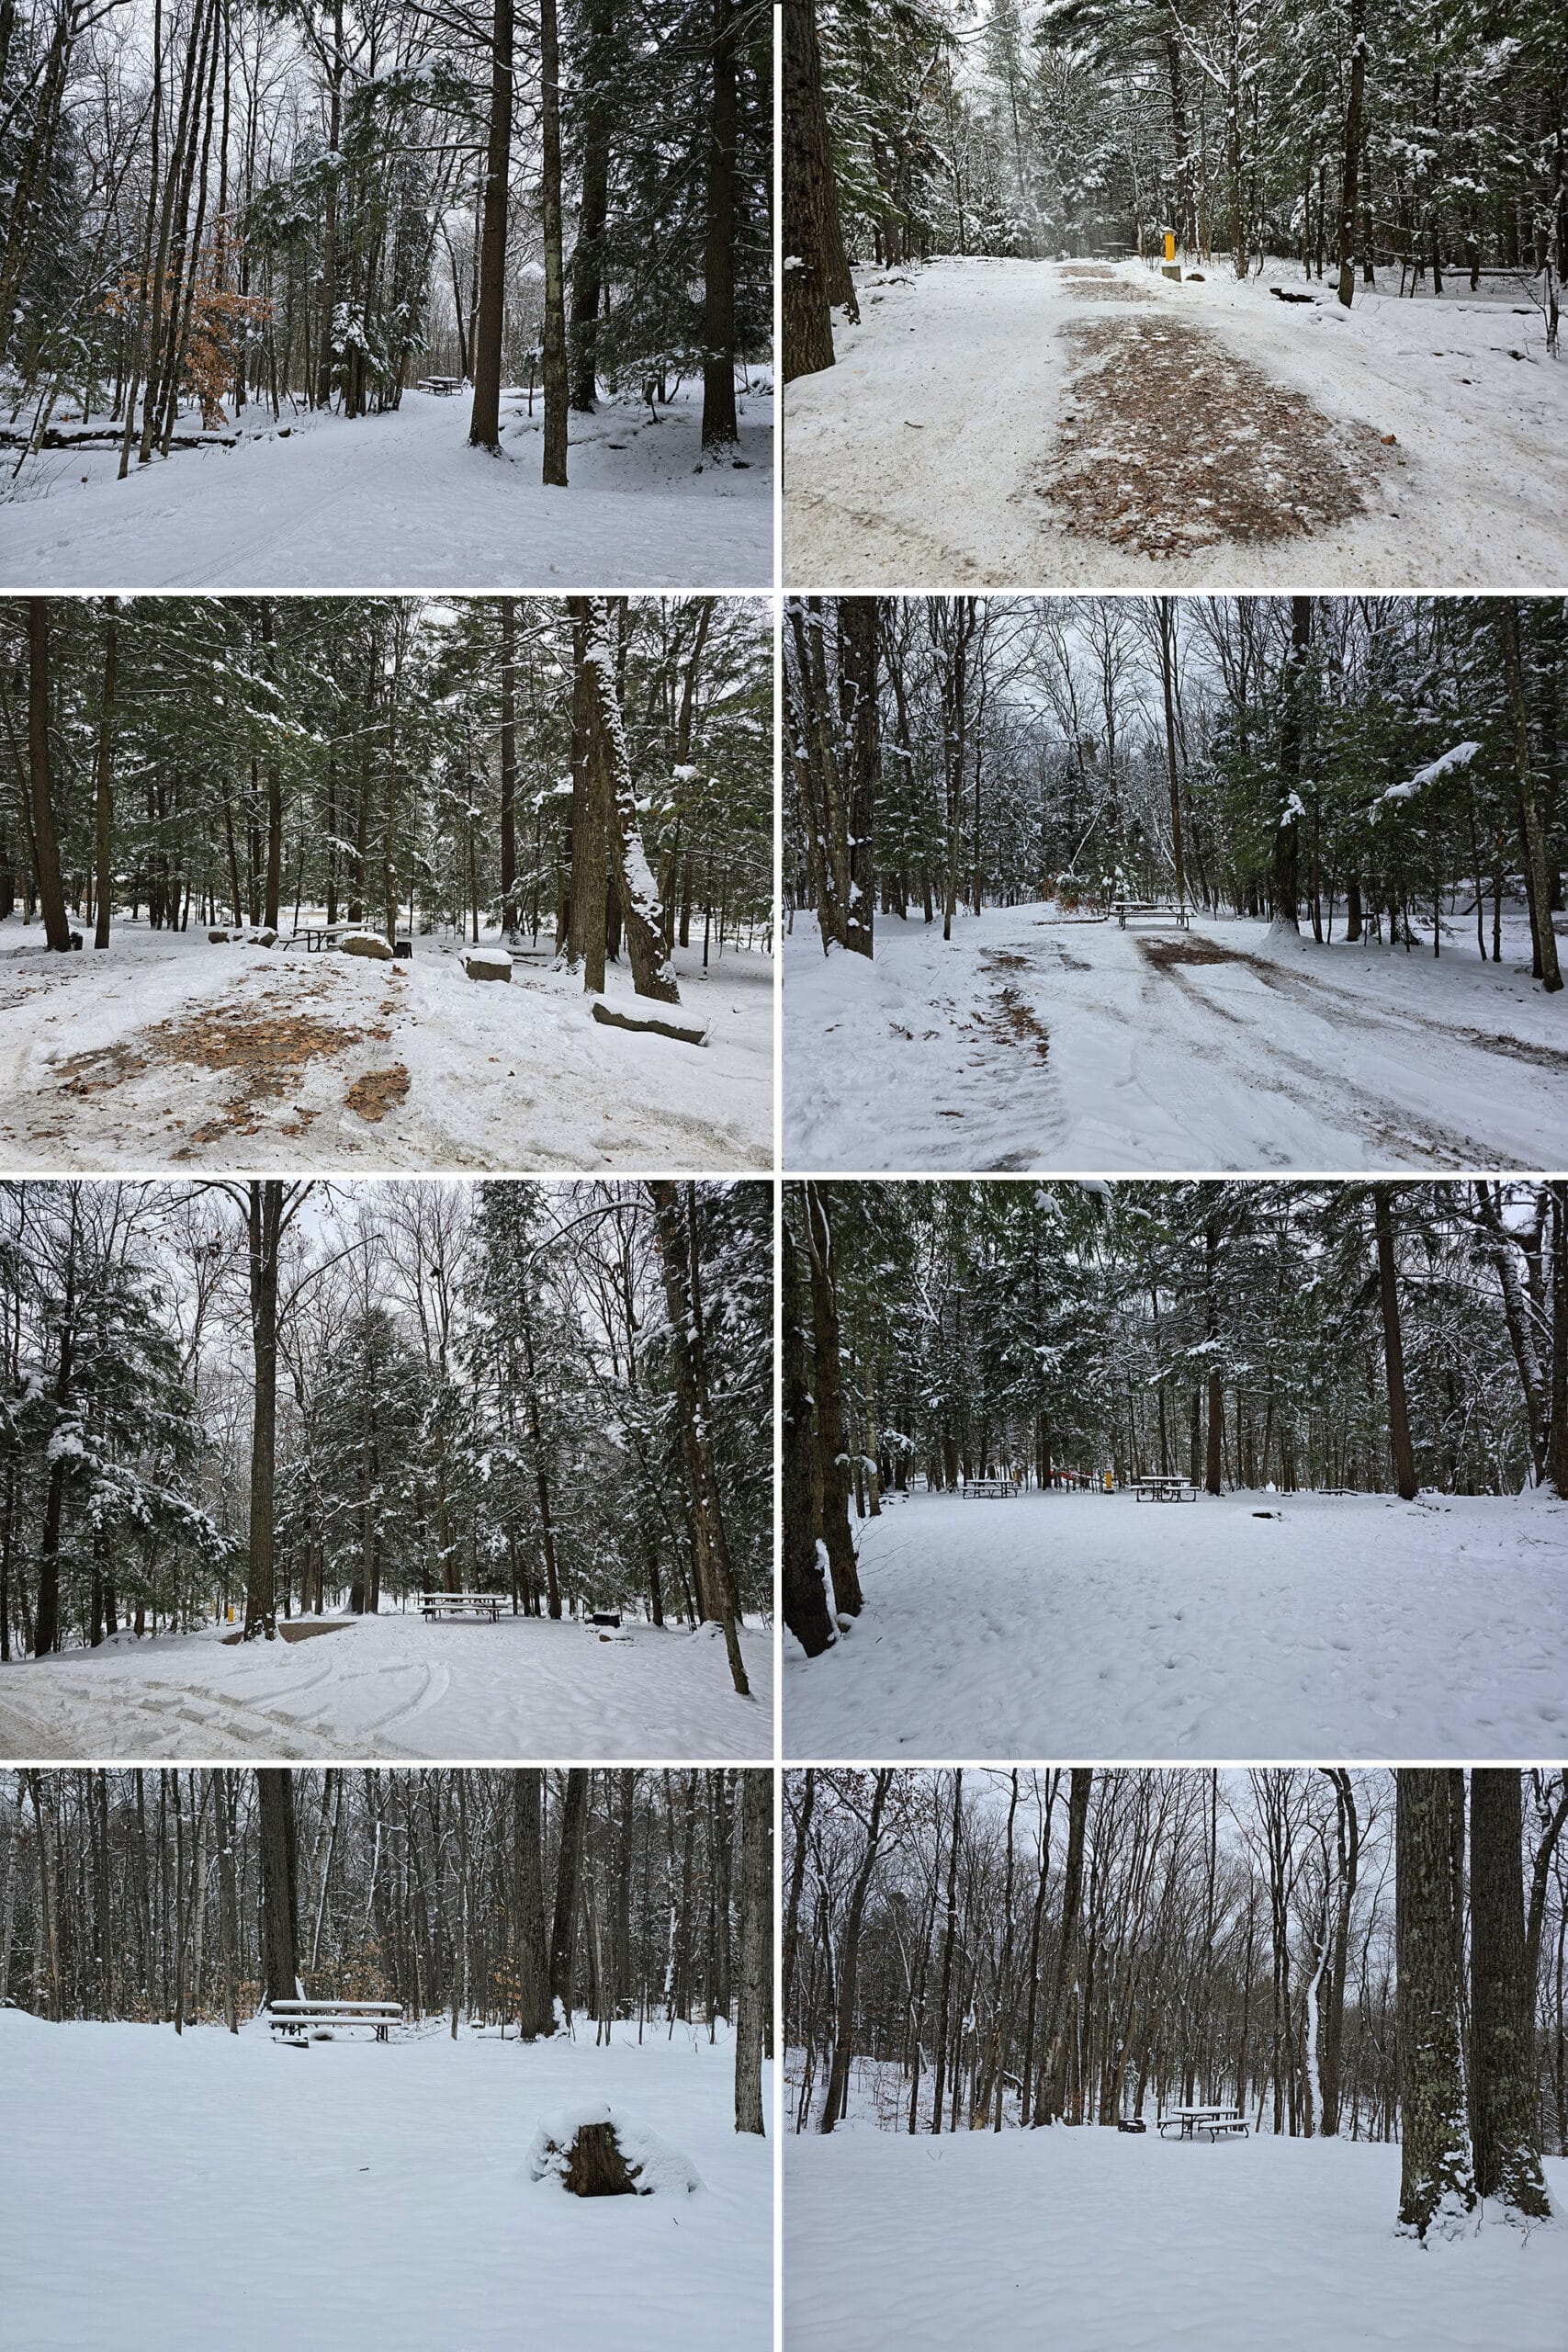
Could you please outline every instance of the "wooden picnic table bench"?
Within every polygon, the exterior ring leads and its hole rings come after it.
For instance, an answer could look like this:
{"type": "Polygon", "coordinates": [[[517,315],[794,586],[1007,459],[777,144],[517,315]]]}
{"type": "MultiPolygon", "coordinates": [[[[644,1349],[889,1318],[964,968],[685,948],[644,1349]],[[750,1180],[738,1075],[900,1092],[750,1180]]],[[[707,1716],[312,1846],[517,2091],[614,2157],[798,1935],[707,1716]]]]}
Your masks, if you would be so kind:
{"type": "Polygon", "coordinates": [[[1125,928],[1129,918],[1147,917],[1175,920],[1183,930],[1190,926],[1190,913],[1188,907],[1172,902],[1121,900],[1114,902],[1120,928],[1125,928]]]}
{"type": "Polygon", "coordinates": [[[472,1616],[498,1623],[505,1596],[498,1593],[464,1591],[460,1592],[421,1592],[414,1596],[419,1613],[423,1617],[432,1619],[443,1616],[472,1616]]]}
{"type": "Polygon", "coordinates": [[[1152,1475],[1140,1476],[1134,1481],[1135,1499],[1172,1500],[1195,1499],[1200,1490],[1195,1482],[1179,1476],[1152,1475]]]}
{"type": "Polygon", "coordinates": [[[419,379],[418,389],[444,398],[461,390],[463,379],[459,378],[432,376],[419,379]]]}
{"type": "Polygon", "coordinates": [[[1219,2137],[1247,2136],[1248,2126],[1240,2110],[1233,2107],[1215,2105],[1180,2106],[1165,2110],[1157,2120],[1159,2136],[1190,2140],[1201,2132],[1207,2132],[1212,2141],[1219,2137]]]}
{"type": "Polygon", "coordinates": [[[1002,1498],[1014,1496],[1017,1491],[1014,1482],[1007,1476],[964,1479],[962,1485],[963,1498],[1002,1498]]]}
{"type": "Polygon", "coordinates": [[[389,2041],[391,2025],[402,2022],[403,2004],[394,2001],[349,2001],[324,1999],[294,1998],[277,2000],[267,2005],[266,2018],[272,2032],[300,2041],[309,2038],[313,2030],[335,2025],[370,2027],[378,2042],[389,2041]]]}

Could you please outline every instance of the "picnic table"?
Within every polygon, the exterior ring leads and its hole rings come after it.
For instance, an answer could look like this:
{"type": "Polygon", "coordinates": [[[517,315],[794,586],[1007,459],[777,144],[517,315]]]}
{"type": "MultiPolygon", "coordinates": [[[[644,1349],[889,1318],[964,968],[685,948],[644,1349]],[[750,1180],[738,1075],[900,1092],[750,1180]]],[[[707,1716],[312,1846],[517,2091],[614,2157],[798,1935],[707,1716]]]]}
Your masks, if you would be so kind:
{"type": "Polygon", "coordinates": [[[395,2001],[346,2001],[324,1999],[293,1998],[269,2002],[265,2014],[271,2031],[301,2041],[309,2038],[314,2029],[334,2026],[362,2026],[370,2028],[377,2041],[388,2041],[391,2026],[403,2020],[402,2004],[395,2001]]]}
{"type": "Polygon", "coordinates": [[[298,939],[304,939],[307,953],[319,952],[333,944],[348,925],[336,923],[318,926],[307,925],[298,926],[291,934],[288,944],[298,939]]]}
{"type": "Polygon", "coordinates": [[[1124,929],[1129,919],[1147,917],[1175,920],[1183,930],[1190,926],[1190,913],[1187,907],[1168,901],[1124,900],[1115,901],[1115,909],[1120,927],[1124,929]]]}
{"type": "Polygon", "coordinates": [[[1014,1483],[1010,1477],[985,1477],[981,1478],[966,1478],[962,1485],[963,1498],[1001,1498],[1013,1496],[1018,1491],[1014,1483]]]}
{"type": "Polygon", "coordinates": [[[451,396],[461,390],[463,379],[442,376],[431,376],[419,380],[418,389],[441,397],[451,396]]]}
{"type": "Polygon", "coordinates": [[[1158,2118],[1156,2128],[1162,2137],[1175,2136],[1180,2139],[1190,2139],[1206,2132],[1212,2139],[1223,2136],[1247,2136],[1249,2127],[1241,2110],[1234,2106],[1218,2103],[1199,2103],[1165,2109],[1158,2118]]]}
{"type": "Polygon", "coordinates": [[[1240,2110],[1234,2107],[1216,2104],[1185,2105],[1164,2110],[1158,2118],[1157,2128],[1160,2136],[1190,2140],[1206,2132],[1212,2142],[1218,2137],[1247,2136],[1248,2126],[1240,2110]]]}
{"type": "Polygon", "coordinates": [[[505,1597],[498,1593],[465,1591],[456,1592],[419,1592],[414,1598],[420,1614],[429,1620],[445,1616],[482,1618],[493,1623],[498,1623],[505,1597]]]}
{"type": "Polygon", "coordinates": [[[1195,1499],[1200,1490],[1195,1482],[1179,1476],[1151,1475],[1139,1476],[1135,1481],[1135,1498],[1176,1501],[1195,1499]]]}

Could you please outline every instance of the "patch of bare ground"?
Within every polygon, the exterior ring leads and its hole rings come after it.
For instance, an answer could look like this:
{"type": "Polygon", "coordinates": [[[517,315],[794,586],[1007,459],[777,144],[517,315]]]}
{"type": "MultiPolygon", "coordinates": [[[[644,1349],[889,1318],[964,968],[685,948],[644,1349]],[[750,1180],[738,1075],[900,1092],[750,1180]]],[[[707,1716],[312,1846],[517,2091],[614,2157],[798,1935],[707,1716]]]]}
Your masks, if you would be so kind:
{"type": "MultiPolygon", "coordinates": [[[[353,1620],[342,1620],[303,1623],[279,1623],[276,1627],[277,1635],[287,1643],[296,1644],[316,1636],[347,1629],[353,1620]]],[[[243,1638],[243,1630],[222,1636],[223,1645],[232,1646],[241,1644],[243,1638]]]]}
{"type": "Polygon", "coordinates": [[[345,1106],[368,1123],[376,1124],[406,1099],[411,1084],[410,1072],[399,1064],[389,1069],[364,1073],[349,1089],[345,1097],[345,1106]]]}
{"type": "Polygon", "coordinates": [[[1209,940],[1190,936],[1169,939],[1140,935],[1138,944],[1145,958],[1157,967],[1182,965],[1201,966],[1230,963],[1244,960],[1232,952],[1209,940]]]}
{"type": "Polygon", "coordinates": [[[1202,546],[1285,539],[1337,526],[1364,510],[1382,451],[1371,428],[1337,426],[1303,394],[1275,384],[1260,368],[1232,355],[1214,336],[1182,320],[1156,315],[1138,322],[1077,322],[1064,329],[1076,363],[1056,454],[1034,486],[1069,532],[1157,558],[1188,555],[1202,546]]]}

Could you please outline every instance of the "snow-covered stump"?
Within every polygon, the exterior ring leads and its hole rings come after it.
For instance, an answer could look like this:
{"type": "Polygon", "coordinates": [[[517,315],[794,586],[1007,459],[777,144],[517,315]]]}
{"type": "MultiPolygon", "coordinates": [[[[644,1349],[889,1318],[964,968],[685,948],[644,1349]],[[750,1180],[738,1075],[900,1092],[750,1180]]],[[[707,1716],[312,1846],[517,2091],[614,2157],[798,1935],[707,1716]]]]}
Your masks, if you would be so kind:
{"type": "Polygon", "coordinates": [[[378,934],[360,931],[346,932],[341,935],[337,944],[342,952],[375,960],[393,960],[393,946],[378,934]]]}
{"type": "Polygon", "coordinates": [[[509,953],[502,949],[476,947],[464,951],[463,967],[468,978],[475,981],[494,981],[511,983],[513,960],[509,953]]]}
{"type": "Polygon", "coordinates": [[[604,2103],[594,2103],[568,2110],[538,2128],[528,2155],[528,2175],[533,2182],[557,2182],[565,2191],[581,2198],[691,2193],[702,2185],[692,2163],[644,2126],[637,2125],[604,2103]]]}

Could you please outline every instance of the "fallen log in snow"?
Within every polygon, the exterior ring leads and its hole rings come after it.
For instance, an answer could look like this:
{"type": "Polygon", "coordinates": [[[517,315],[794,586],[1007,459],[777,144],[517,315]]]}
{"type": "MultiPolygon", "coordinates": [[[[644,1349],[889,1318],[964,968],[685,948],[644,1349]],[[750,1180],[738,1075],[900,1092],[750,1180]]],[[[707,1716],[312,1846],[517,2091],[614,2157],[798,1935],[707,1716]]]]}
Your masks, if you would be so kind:
{"type": "Polygon", "coordinates": [[[672,1039],[700,1046],[707,1045],[706,1028],[682,1024],[655,1016],[637,1017],[613,1009],[598,999],[592,1006],[592,1017],[599,1023],[632,1032],[651,1032],[672,1039]]]}

